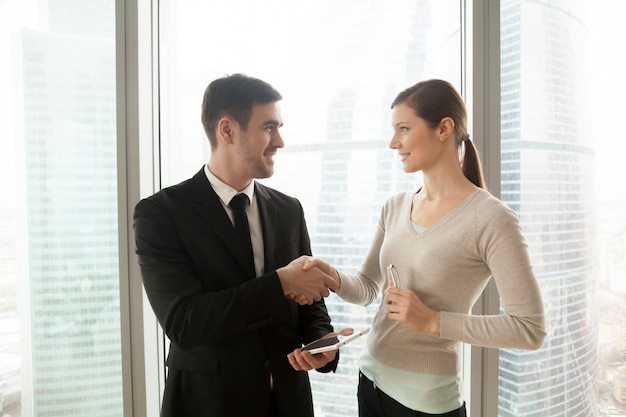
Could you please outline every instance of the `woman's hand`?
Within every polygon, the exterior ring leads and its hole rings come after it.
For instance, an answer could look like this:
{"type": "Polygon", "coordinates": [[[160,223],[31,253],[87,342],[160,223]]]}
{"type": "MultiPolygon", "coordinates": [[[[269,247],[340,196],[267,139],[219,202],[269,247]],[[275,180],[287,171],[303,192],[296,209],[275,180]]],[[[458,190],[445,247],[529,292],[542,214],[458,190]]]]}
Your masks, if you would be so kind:
{"type": "Polygon", "coordinates": [[[301,305],[311,304],[329,295],[329,291],[335,291],[339,289],[338,275],[335,269],[324,261],[304,255],[293,260],[286,266],[276,270],[277,274],[286,297],[301,305]]]}
{"type": "Polygon", "coordinates": [[[337,283],[340,287],[340,282],[338,273],[336,269],[326,262],[321,259],[312,257],[306,257],[306,261],[304,262],[303,269],[304,271],[317,267],[325,273],[333,278],[337,283]]]}
{"type": "Polygon", "coordinates": [[[409,290],[397,288],[392,284],[385,290],[384,299],[388,314],[388,318],[405,324],[417,331],[434,334],[440,336],[440,325],[441,313],[426,306],[415,293],[409,290]]]}
{"type": "MultiPolygon", "coordinates": [[[[303,255],[297,260],[304,260],[302,268],[303,271],[308,271],[314,268],[317,268],[330,277],[338,284],[336,290],[339,290],[341,283],[338,272],[336,269],[326,262],[318,258],[303,255]]],[[[307,303],[307,299],[301,294],[297,294],[292,292],[286,295],[289,298],[301,305],[309,304],[311,303],[307,303]]],[[[334,291],[336,289],[328,288],[334,291]]]]}

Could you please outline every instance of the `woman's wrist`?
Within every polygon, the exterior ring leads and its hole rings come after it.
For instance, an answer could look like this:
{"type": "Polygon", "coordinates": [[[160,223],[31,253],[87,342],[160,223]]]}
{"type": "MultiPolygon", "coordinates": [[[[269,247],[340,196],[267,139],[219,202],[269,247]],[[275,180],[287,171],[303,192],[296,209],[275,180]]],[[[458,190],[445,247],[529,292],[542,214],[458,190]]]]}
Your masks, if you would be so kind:
{"type": "Polygon", "coordinates": [[[433,316],[432,324],[431,329],[431,333],[432,333],[440,337],[441,331],[441,311],[435,311],[435,313],[433,316]]]}
{"type": "Polygon", "coordinates": [[[335,268],[333,268],[335,272],[337,284],[338,284],[338,291],[341,287],[341,278],[339,273],[337,269],[335,268]]]}

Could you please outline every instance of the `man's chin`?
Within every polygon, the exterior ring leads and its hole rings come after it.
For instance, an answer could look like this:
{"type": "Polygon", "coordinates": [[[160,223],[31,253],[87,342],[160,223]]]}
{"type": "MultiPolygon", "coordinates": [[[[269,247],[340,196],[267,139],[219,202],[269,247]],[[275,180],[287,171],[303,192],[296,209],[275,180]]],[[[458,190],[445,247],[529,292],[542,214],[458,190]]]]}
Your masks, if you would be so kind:
{"type": "Polygon", "coordinates": [[[274,173],[274,171],[273,167],[264,167],[263,169],[258,171],[256,176],[255,177],[255,178],[260,179],[267,178],[271,177],[274,173]]]}

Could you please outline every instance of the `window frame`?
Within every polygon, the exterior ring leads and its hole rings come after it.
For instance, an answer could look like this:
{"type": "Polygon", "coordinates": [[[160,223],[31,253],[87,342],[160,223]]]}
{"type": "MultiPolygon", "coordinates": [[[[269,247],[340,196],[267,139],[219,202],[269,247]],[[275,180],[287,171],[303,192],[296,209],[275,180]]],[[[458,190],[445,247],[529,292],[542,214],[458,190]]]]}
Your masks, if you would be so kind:
{"type": "MultiPolygon", "coordinates": [[[[501,134],[500,113],[500,1],[480,0],[463,1],[464,9],[462,26],[466,40],[462,46],[464,68],[462,75],[465,81],[463,95],[468,106],[469,126],[475,146],[481,156],[485,178],[490,192],[496,197],[500,197],[501,170],[500,138],[501,134]]],[[[466,399],[468,403],[469,416],[498,415],[499,377],[499,349],[464,345],[465,357],[471,359],[464,366],[466,399]]],[[[491,280],[473,309],[473,314],[482,315],[499,314],[500,306],[499,296],[495,283],[491,280]]]]}
{"type": "Polygon", "coordinates": [[[159,146],[158,93],[156,80],[158,75],[158,50],[157,1],[116,0],[116,42],[118,181],[118,195],[120,291],[120,317],[122,337],[123,407],[125,416],[150,416],[159,414],[165,378],[165,350],[163,333],[152,311],[144,291],[136,256],[132,218],[135,204],[142,198],[150,195],[159,189],[159,146]]]}

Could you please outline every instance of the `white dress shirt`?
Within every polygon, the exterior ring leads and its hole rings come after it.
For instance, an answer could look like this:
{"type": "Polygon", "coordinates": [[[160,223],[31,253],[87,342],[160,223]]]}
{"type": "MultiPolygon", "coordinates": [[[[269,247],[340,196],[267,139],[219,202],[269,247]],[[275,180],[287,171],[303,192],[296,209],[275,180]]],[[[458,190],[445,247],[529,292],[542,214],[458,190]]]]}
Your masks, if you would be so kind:
{"type": "Polygon", "coordinates": [[[246,210],[250,230],[250,234],[253,251],[255,270],[257,277],[263,274],[264,264],[264,249],[261,222],[257,202],[254,191],[255,183],[253,180],[241,191],[236,190],[222,181],[210,171],[207,164],[205,164],[204,171],[210,184],[218,196],[224,208],[232,223],[234,224],[233,212],[228,204],[235,195],[242,193],[248,196],[250,203],[246,210]]]}

